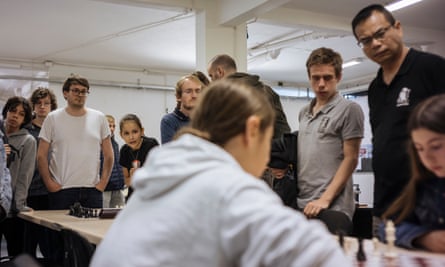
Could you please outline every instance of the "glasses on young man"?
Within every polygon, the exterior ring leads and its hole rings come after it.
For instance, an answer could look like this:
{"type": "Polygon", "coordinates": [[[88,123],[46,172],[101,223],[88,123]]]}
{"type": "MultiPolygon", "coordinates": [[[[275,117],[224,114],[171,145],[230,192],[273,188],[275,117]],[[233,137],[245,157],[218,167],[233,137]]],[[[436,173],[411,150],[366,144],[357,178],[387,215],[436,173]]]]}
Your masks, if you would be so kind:
{"type": "Polygon", "coordinates": [[[394,25],[390,25],[386,27],[379,30],[370,36],[359,39],[357,43],[359,47],[364,48],[369,47],[372,43],[374,39],[378,41],[381,41],[385,39],[385,36],[388,31],[394,25]]]}
{"type": "Polygon", "coordinates": [[[186,94],[192,94],[194,92],[195,94],[199,94],[203,91],[202,90],[201,88],[198,88],[194,89],[187,89],[183,90],[183,93],[186,94]]]}
{"type": "Polygon", "coordinates": [[[74,89],[70,89],[70,90],[74,95],[79,96],[85,96],[89,95],[90,91],[89,93],[89,90],[80,90],[76,88],[74,89]]]}

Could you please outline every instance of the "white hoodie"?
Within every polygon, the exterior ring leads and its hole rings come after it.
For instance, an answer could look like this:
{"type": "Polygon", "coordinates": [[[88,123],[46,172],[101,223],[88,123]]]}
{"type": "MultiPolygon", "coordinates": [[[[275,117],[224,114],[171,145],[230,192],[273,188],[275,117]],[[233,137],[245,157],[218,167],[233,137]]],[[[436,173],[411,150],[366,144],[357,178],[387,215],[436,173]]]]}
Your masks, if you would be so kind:
{"type": "Polygon", "coordinates": [[[117,217],[106,236],[98,247],[92,260],[91,266],[188,266],[192,267],[203,266],[207,267],[218,266],[300,266],[351,266],[337,243],[322,224],[316,221],[308,221],[299,213],[283,206],[279,199],[264,182],[245,172],[232,156],[221,148],[200,138],[190,135],[184,135],[178,140],[152,150],[144,166],[135,173],[133,184],[135,191],[126,206],[117,217]]]}

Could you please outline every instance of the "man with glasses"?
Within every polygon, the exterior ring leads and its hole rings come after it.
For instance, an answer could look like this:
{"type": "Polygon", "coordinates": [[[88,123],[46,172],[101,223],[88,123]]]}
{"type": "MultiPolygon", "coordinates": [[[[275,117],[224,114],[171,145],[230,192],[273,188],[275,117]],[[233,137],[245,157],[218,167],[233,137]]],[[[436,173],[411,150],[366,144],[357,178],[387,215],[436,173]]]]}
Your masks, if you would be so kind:
{"type": "Polygon", "coordinates": [[[445,93],[445,61],[442,57],[408,48],[403,42],[403,33],[401,23],[395,19],[391,13],[381,5],[373,4],[359,11],[352,21],[352,29],[359,45],[368,58],[380,65],[376,78],[371,82],[368,92],[369,115],[373,137],[373,167],[375,180],[374,189],[374,203],[373,207],[374,219],[374,235],[380,222],[380,217],[387,208],[400,193],[408,182],[410,169],[408,156],[406,152],[406,144],[409,138],[409,134],[406,129],[407,120],[411,111],[418,102],[434,94],[445,93]]]}
{"type": "Polygon", "coordinates": [[[175,89],[175,93],[177,105],[172,113],[167,114],[162,118],[160,126],[161,136],[161,143],[163,144],[168,142],[172,140],[177,131],[182,127],[188,124],[190,119],[190,114],[192,110],[195,106],[198,98],[204,87],[204,85],[201,81],[198,76],[192,74],[182,77],[177,83],[175,89]]]}
{"type": "MultiPolygon", "coordinates": [[[[40,139],[37,156],[39,172],[49,192],[49,209],[58,210],[67,209],[78,201],[83,207],[94,208],[102,208],[103,202],[102,193],[107,185],[112,168],[114,156],[110,138],[111,134],[106,117],[103,113],[85,106],[86,99],[89,93],[89,84],[86,79],[78,76],[70,76],[63,85],[63,96],[67,102],[67,106],[49,113],[44,121],[39,135],[40,139]],[[104,157],[102,172],[99,176],[100,158],[101,149],[104,157]]],[[[53,259],[60,262],[63,258],[63,245],[59,242],[52,247],[53,259]]]]}

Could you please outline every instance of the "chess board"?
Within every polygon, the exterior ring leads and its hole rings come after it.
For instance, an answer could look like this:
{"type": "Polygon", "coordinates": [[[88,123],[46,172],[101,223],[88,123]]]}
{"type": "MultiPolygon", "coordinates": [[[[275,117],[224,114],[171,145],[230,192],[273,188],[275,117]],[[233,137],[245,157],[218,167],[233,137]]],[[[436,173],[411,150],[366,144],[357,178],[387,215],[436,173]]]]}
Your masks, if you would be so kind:
{"type": "Polygon", "coordinates": [[[393,251],[385,244],[367,239],[363,241],[362,245],[364,254],[366,258],[365,260],[358,260],[357,253],[359,249],[359,242],[357,238],[345,237],[343,249],[348,259],[350,259],[354,266],[365,267],[441,267],[445,267],[445,255],[425,252],[421,251],[408,250],[400,248],[393,248],[393,251]],[[389,252],[394,252],[388,254],[389,252]]]}

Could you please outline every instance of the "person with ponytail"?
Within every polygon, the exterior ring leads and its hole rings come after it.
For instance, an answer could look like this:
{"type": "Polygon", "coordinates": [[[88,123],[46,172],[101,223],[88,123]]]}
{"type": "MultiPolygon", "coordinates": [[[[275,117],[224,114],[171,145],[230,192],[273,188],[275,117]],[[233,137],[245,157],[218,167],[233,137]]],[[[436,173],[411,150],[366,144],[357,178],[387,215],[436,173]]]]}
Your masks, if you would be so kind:
{"type": "Polygon", "coordinates": [[[213,83],[204,91],[192,113],[190,125],[181,129],[175,140],[151,151],[144,166],[135,172],[132,183],[135,190],[126,207],[119,213],[110,229],[96,250],[90,266],[266,266],[351,266],[340,247],[322,224],[317,221],[309,221],[299,212],[284,206],[278,196],[260,178],[269,160],[275,113],[264,93],[264,86],[254,75],[246,75],[241,78],[221,80],[213,83]]]}

